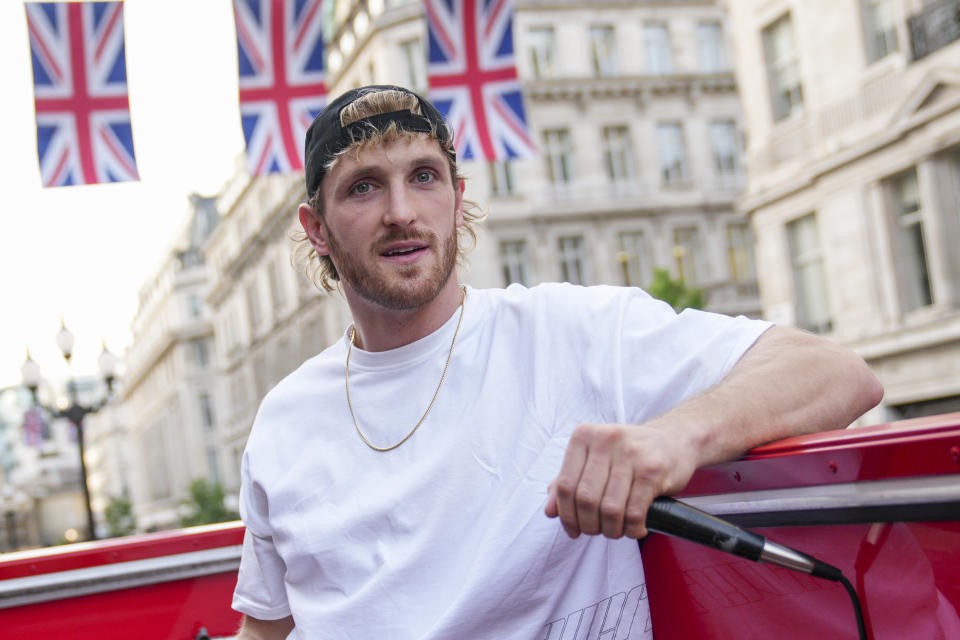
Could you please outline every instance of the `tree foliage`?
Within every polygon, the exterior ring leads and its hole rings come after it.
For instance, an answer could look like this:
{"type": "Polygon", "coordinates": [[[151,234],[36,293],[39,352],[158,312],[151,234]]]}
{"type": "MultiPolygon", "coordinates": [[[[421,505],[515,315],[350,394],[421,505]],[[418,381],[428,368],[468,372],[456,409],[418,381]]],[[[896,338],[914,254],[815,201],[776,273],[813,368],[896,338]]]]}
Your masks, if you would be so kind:
{"type": "Polygon", "coordinates": [[[653,279],[647,290],[651,295],[668,303],[678,312],[686,308],[700,309],[704,308],[704,294],[701,288],[687,287],[682,279],[672,279],[669,270],[655,267],[653,279]]]}
{"type": "Polygon", "coordinates": [[[221,484],[217,482],[210,483],[206,478],[198,478],[191,483],[189,489],[189,497],[182,502],[191,513],[181,517],[181,527],[193,526],[235,520],[239,518],[239,514],[226,508],[224,504],[225,493],[221,484]]]}
{"type": "Polygon", "coordinates": [[[109,537],[117,537],[129,535],[135,531],[136,525],[135,519],[132,512],[132,504],[126,497],[111,497],[111,499],[104,512],[104,515],[107,522],[109,537]]]}

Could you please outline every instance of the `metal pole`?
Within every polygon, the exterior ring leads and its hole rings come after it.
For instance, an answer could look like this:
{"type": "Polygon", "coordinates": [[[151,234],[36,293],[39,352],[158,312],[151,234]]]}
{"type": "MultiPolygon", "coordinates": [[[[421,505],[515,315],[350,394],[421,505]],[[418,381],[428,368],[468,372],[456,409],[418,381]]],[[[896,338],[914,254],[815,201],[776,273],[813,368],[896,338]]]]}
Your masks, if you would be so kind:
{"type": "Polygon", "coordinates": [[[78,403],[72,381],[71,382],[71,404],[60,416],[68,418],[76,427],[80,461],[81,483],[86,511],[88,534],[88,540],[96,540],[97,538],[88,485],[85,458],[84,419],[87,414],[94,412],[89,408],[78,403]]]}
{"type": "Polygon", "coordinates": [[[87,520],[88,532],[88,540],[96,540],[97,538],[88,485],[87,472],[84,456],[85,451],[84,444],[84,437],[83,418],[75,423],[77,431],[80,462],[81,480],[87,520]]]}

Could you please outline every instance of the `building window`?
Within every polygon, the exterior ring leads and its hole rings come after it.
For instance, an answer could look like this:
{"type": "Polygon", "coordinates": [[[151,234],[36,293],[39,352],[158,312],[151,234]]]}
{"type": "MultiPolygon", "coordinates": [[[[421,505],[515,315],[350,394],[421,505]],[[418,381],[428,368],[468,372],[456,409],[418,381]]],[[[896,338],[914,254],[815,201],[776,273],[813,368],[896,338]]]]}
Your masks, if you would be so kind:
{"type": "Polygon", "coordinates": [[[644,25],[643,32],[646,69],[647,73],[653,75],[659,75],[673,73],[672,51],[668,26],[663,23],[649,23],[644,25]]]}
{"type": "Polygon", "coordinates": [[[427,81],[425,61],[426,55],[423,49],[421,38],[413,38],[415,39],[406,40],[399,43],[406,68],[406,86],[411,89],[418,92],[423,92],[427,87],[427,81]]]}
{"type": "Polygon", "coordinates": [[[591,61],[594,74],[598,76],[613,76],[618,73],[616,53],[615,33],[613,26],[595,26],[590,28],[589,34],[591,61]]]}
{"type": "Polygon", "coordinates": [[[203,303],[199,296],[192,294],[188,297],[187,306],[188,304],[188,313],[191,318],[197,318],[201,316],[203,311],[203,303]]]}
{"type": "Polygon", "coordinates": [[[713,73],[727,71],[729,66],[727,58],[722,25],[720,22],[700,22],[697,27],[696,35],[698,48],[700,68],[704,73],[713,73]]]}
{"type": "Polygon", "coordinates": [[[270,301],[273,305],[274,312],[282,308],[287,301],[287,291],[283,285],[283,279],[280,275],[280,267],[279,260],[272,260],[267,267],[267,279],[270,283],[270,301]]]}
{"type": "Polygon", "coordinates": [[[544,130],[544,156],[547,164],[548,180],[554,184],[564,184],[572,181],[572,149],[569,130],[565,129],[544,130]]]}
{"type": "Polygon", "coordinates": [[[898,250],[897,263],[901,285],[901,297],[907,311],[932,304],[932,295],[927,263],[923,226],[923,214],[916,169],[912,169],[904,173],[888,180],[888,188],[893,207],[893,213],[897,227],[896,245],[898,250]]]}
{"type": "Polygon", "coordinates": [[[256,281],[252,281],[246,285],[246,301],[248,318],[250,325],[251,331],[255,331],[260,326],[262,317],[261,306],[259,296],[259,292],[256,281]]]}
{"type": "Polygon", "coordinates": [[[699,230],[695,227],[679,227],[674,230],[674,238],[673,255],[676,265],[676,270],[683,282],[691,286],[699,283],[701,270],[699,264],[701,257],[699,230]]]}
{"type": "Polygon", "coordinates": [[[715,121],[710,124],[710,135],[714,170],[717,176],[728,177],[736,175],[739,170],[739,144],[736,123],[732,121],[715,121]]]}
{"type": "Polygon", "coordinates": [[[210,481],[215,484],[220,483],[220,477],[217,452],[215,447],[211,446],[207,446],[207,457],[210,474],[210,481]]]}
{"type": "Polygon", "coordinates": [[[537,27],[531,29],[527,32],[529,49],[529,55],[534,79],[548,79],[554,76],[555,40],[553,27],[537,27]]]}
{"type": "Polygon", "coordinates": [[[508,160],[489,162],[488,165],[490,177],[491,189],[492,194],[498,196],[506,196],[513,195],[515,191],[515,186],[512,161],[508,160]]]}
{"type": "Polygon", "coordinates": [[[787,13],[762,31],[774,120],[779,121],[795,114],[801,113],[803,108],[803,91],[799,67],[798,52],[796,47],[791,15],[787,13]]]}
{"type": "Polygon", "coordinates": [[[235,371],[230,377],[230,381],[229,385],[230,391],[231,408],[236,411],[239,411],[246,407],[249,403],[246,377],[242,371],[235,371]]]}
{"type": "Polygon", "coordinates": [[[628,126],[614,126],[603,128],[603,148],[605,164],[608,177],[612,182],[617,183],[633,179],[635,175],[634,156],[628,126]]]}
{"type": "Polygon", "coordinates": [[[617,258],[622,270],[623,284],[627,286],[643,286],[648,283],[652,273],[652,269],[646,249],[644,233],[639,231],[621,232],[618,237],[620,249],[617,258]]]}
{"type": "Polygon", "coordinates": [[[209,347],[207,339],[203,338],[196,338],[189,341],[194,364],[199,368],[204,368],[208,366],[209,362],[209,347]]]}
{"type": "Polygon", "coordinates": [[[894,3],[890,0],[861,0],[862,19],[867,57],[869,63],[877,61],[898,50],[897,23],[896,23],[894,3]]]}
{"type": "Polygon", "coordinates": [[[657,126],[657,138],[661,168],[661,179],[666,184],[673,184],[687,181],[686,153],[682,123],[662,123],[657,126]]]}
{"type": "Polygon", "coordinates": [[[268,277],[272,304],[275,311],[283,308],[286,302],[286,292],[280,269],[279,259],[270,262],[268,266],[268,277]]]}
{"type": "Polygon", "coordinates": [[[815,214],[809,214],[788,224],[787,229],[796,295],[796,323],[800,328],[816,332],[826,332],[832,330],[832,321],[827,292],[822,251],[821,251],[815,214]]]}
{"type": "Polygon", "coordinates": [[[506,286],[513,283],[518,283],[525,286],[529,284],[528,273],[528,262],[527,243],[521,239],[516,241],[504,241],[500,243],[499,248],[500,258],[504,284],[506,286]]]}
{"type": "Polygon", "coordinates": [[[171,489],[163,426],[163,422],[156,422],[146,431],[143,451],[149,487],[150,499],[158,500],[170,497],[171,489]]]}
{"type": "Polygon", "coordinates": [[[728,257],[731,279],[739,282],[755,280],[755,270],[752,241],[749,225],[745,223],[732,223],[727,226],[728,257]]]}
{"type": "Polygon", "coordinates": [[[201,393],[198,398],[200,412],[203,425],[206,429],[212,429],[215,423],[212,401],[210,395],[206,393],[201,393]]]}
{"type": "Polygon", "coordinates": [[[584,270],[584,242],[582,236],[566,236],[558,238],[558,245],[561,275],[561,280],[567,282],[575,284],[586,284],[584,270]]]}

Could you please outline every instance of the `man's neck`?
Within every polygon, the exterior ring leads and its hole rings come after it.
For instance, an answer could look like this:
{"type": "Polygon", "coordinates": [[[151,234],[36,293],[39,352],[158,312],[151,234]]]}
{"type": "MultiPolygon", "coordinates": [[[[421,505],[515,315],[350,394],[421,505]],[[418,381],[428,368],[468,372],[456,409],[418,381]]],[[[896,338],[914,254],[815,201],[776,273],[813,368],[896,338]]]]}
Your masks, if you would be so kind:
{"type": "Polygon", "coordinates": [[[449,320],[461,303],[462,295],[454,272],[436,297],[428,303],[416,309],[399,311],[387,309],[360,297],[344,286],[344,292],[353,317],[356,333],[355,346],[366,351],[384,351],[397,348],[416,341],[434,332],[449,320]]]}

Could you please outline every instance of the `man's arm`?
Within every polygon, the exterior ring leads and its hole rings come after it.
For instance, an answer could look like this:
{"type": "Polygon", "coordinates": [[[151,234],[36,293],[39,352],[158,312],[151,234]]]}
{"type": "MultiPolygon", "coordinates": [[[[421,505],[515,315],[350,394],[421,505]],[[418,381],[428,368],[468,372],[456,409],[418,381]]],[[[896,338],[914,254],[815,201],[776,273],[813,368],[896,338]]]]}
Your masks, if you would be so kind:
{"type": "Polygon", "coordinates": [[[641,425],[581,424],[572,434],[559,475],[550,486],[546,512],[549,517],[559,517],[567,534],[574,538],[581,533],[638,538],[646,536],[645,517],[653,498],[682,491],[697,468],[735,458],[751,448],[783,437],[845,427],[881,400],[884,390],[860,356],[830,341],[796,330],[774,326],[765,332],[720,383],[660,416],[641,425]]]}
{"type": "Polygon", "coordinates": [[[284,640],[293,629],[295,625],[292,616],[287,617],[276,620],[260,620],[248,616],[244,616],[241,628],[237,636],[237,640],[284,640]]]}

